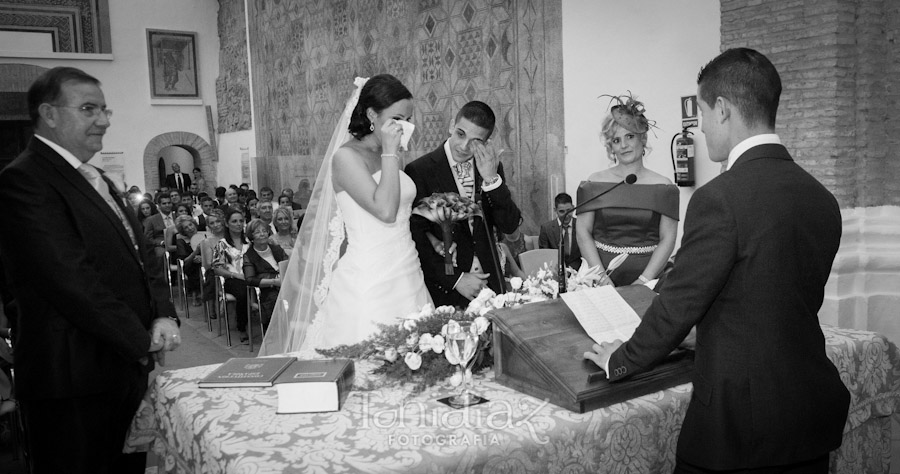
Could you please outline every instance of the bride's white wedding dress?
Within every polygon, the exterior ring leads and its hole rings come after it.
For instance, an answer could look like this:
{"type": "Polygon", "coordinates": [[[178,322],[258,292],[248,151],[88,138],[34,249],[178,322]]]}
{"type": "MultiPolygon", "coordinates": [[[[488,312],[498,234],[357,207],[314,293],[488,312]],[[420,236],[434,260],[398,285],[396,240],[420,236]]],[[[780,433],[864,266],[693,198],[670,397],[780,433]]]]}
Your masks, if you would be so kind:
{"type": "MultiPolygon", "coordinates": [[[[389,224],[378,219],[364,209],[344,190],[335,195],[347,233],[347,249],[331,275],[327,298],[312,322],[300,350],[323,348],[360,342],[378,330],[378,324],[395,324],[403,317],[420,310],[423,305],[431,302],[409,226],[409,220],[416,191],[414,182],[400,170],[400,203],[395,222],[389,224]]],[[[375,181],[380,183],[381,171],[372,175],[375,181]]]]}

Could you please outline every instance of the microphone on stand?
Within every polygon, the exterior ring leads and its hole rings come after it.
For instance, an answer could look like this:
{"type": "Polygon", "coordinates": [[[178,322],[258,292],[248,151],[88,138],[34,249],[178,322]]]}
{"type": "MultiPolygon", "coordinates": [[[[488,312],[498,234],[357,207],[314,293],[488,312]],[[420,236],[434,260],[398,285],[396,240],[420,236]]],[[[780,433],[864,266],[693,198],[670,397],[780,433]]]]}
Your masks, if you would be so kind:
{"type": "MultiPolygon", "coordinates": [[[[558,250],[558,272],[559,294],[566,293],[566,282],[565,244],[567,240],[567,226],[560,226],[560,242],[558,250]]],[[[636,174],[629,174],[622,181],[617,183],[608,189],[594,196],[568,211],[560,217],[560,221],[565,221],[567,217],[587,204],[612,191],[623,184],[634,184],[637,179],[636,174]]]]}

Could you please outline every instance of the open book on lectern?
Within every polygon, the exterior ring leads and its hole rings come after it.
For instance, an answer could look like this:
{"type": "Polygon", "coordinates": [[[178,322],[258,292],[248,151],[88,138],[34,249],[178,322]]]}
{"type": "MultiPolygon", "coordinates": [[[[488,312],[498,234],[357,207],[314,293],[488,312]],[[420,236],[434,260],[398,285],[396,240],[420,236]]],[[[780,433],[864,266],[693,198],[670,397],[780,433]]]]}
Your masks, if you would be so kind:
{"type": "Polygon", "coordinates": [[[615,288],[603,287],[564,294],[560,299],[495,310],[488,313],[493,322],[495,380],[500,384],[580,413],[603,407],[690,381],[693,364],[693,351],[676,350],[655,368],[620,382],[610,383],[603,377],[589,377],[602,369],[582,357],[585,351],[590,351],[595,343],[616,340],[627,341],[640,323],[640,319],[657,294],[641,284],[615,288]],[[584,325],[579,322],[579,316],[587,320],[584,325]]]}

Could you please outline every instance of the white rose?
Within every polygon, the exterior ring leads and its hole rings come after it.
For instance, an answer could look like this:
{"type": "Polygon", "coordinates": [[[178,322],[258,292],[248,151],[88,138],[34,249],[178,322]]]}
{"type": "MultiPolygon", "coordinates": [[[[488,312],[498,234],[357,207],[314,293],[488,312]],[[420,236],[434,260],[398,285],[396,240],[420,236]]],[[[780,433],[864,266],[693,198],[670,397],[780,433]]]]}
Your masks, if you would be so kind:
{"type": "Polygon", "coordinates": [[[422,359],[420,355],[416,352],[409,352],[404,356],[404,361],[408,367],[412,370],[417,370],[421,367],[422,359]]]}
{"type": "Polygon", "coordinates": [[[513,290],[519,291],[518,290],[522,288],[523,282],[522,278],[518,277],[512,277],[510,280],[510,284],[513,290]]]}
{"type": "Polygon", "coordinates": [[[417,316],[419,319],[427,317],[431,315],[435,312],[435,308],[433,304],[431,303],[427,303],[427,304],[423,306],[417,316]]]}
{"type": "Polygon", "coordinates": [[[428,352],[426,351],[432,350],[433,337],[431,334],[425,333],[420,336],[418,342],[419,348],[424,352],[428,352]]]}
{"type": "Polygon", "coordinates": [[[473,331],[478,335],[483,334],[490,325],[490,321],[483,316],[478,316],[480,317],[475,318],[472,324],[473,331]]]}
{"type": "Polygon", "coordinates": [[[444,337],[440,335],[437,335],[432,338],[431,348],[435,353],[440,354],[444,351],[445,341],[444,337]]]}
{"type": "Polygon", "coordinates": [[[403,329],[410,331],[414,330],[417,326],[417,323],[415,319],[405,319],[403,323],[403,329]]]}
{"type": "Polygon", "coordinates": [[[398,357],[398,354],[396,349],[392,348],[389,348],[384,351],[384,357],[387,361],[392,362],[396,361],[398,357]]]}
{"type": "Polygon", "coordinates": [[[463,379],[463,378],[462,374],[458,371],[457,371],[450,377],[449,382],[452,386],[458,386],[462,383],[463,379]]]}

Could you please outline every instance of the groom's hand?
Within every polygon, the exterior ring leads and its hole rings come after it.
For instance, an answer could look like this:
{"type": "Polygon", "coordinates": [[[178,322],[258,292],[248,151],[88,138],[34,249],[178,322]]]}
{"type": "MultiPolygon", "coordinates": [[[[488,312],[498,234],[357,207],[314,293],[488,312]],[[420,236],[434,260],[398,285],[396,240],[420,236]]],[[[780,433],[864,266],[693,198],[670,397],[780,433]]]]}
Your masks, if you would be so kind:
{"type": "Polygon", "coordinates": [[[473,300],[483,288],[487,287],[487,278],[491,275],[487,273],[478,273],[464,272],[458,282],[455,289],[464,297],[470,300],[473,300]]]}
{"type": "Polygon", "coordinates": [[[489,140],[487,144],[480,141],[475,141],[473,145],[474,149],[475,163],[480,175],[484,181],[492,181],[498,174],[497,170],[500,162],[500,156],[503,150],[498,150],[496,146],[489,140]]]}

